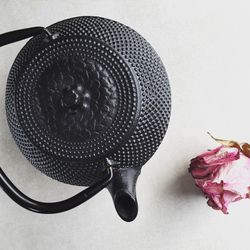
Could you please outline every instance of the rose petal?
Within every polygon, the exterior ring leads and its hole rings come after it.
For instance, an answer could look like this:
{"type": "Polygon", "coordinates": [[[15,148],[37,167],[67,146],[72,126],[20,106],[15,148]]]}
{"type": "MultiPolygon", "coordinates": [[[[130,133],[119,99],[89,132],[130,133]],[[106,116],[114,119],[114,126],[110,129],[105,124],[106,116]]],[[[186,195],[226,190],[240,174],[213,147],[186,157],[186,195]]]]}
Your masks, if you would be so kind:
{"type": "Polygon", "coordinates": [[[238,147],[231,147],[221,146],[213,150],[206,152],[191,160],[189,171],[191,173],[195,180],[196,185],[201,189],[204,194],[208,199],[208,205],[217,210],[221,210],[224,214],[228,214],[228,208],[229,204],[246,198],[250,198],[250,158],[244,154],[243,150],[250,150],[250,145],[246,144],[242,144],[242,152],[238,147]]]}
{"type": "Polygon", "coordinates": [[[205,178],[212,174],[215,170],[221,166],[225,165],[225,164],[233,161],[239,159],[239,150],[235,148],[226,151],[224,146],[220,146],[220,147],[202,154],[199,156],[191,160],[189,171],[192,175],[194,178],[198,179],[205,178]]]}

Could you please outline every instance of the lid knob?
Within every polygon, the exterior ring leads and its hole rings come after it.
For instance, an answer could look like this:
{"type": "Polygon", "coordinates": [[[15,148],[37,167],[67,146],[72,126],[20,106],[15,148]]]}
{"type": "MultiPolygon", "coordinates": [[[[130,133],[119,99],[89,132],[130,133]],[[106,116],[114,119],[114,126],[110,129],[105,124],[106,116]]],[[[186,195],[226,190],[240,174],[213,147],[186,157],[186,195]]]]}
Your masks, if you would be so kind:
{"type": "Polygon", "coordinates": [[[80,99],[79,94],[73,89],[65,91],[64,91],[61,98],[61,103],[62,107],[69,108],[73,108],[78,106],[80,99]]]}

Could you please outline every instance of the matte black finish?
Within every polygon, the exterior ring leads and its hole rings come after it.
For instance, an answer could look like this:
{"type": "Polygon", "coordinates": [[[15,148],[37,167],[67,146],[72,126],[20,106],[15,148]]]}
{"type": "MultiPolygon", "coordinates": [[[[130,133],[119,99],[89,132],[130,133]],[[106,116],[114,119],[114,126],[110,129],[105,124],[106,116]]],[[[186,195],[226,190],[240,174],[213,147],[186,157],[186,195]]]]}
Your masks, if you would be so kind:
{"type": "Polygon", "coordinates": [[[103,179],[103,172],[107,167],[107,158],[114,171],[114,177],[108,187],[113,199],[118,214],[126,221],[131,221],[136,217],[138,208],[135,191],[136,181],[142,167],[157,149],[166,132],[170,116],[171,104],[170,88],[166,71],[159,57],[150,44],[135,31],[124,25],[114,21],[98,17],[77,17],[57,23],[45,29],[29,41],[17,56],[9,75],[6,93],[6,108],[8,123],[14,138],[21,151],[34,166],[47,175],[62,182],[75,185],[90,186],[103,179]]]}
{"type": "Polygon", "coordinates": [[[108,169],[108,174],[104,175],[104,179],[99,181],[92,186],[86,189],[74,196],[66,200],[58,202],[50,203],[40,202],[32,199],[28,197],[15,187],[13,184],[5,174],[0,167],[0,183],[1,187],[11,199],[12,199],[18,204],[24,208],[29,210],[33,212],[47,214],[58,213],[67,211],[78,206],[88,200],[108,185],[112,179],[113,175],[112,168],[108,169]]]}
{"type": "Polygon", "coordinates": [[[8,44],[22,40],[27,38],[41,34],[44,30],[44,28],[42,27],[33,27],[31,28],[23,29],[10,32],[6,33],[1,35],[0,43],[0,47],[8,44]]]}
{"type": "Polygon", "coordinates": [[[114,169],[114,175],[113,180],[108,187],[109,192],[110,192],[113,199],[116,210],[120,217],[124,220],[128,222],[132,221],[136,218],[138,211],[138,205],[136,195],[136,182],[140,172],[138,169],[133,168],[119,169],[118,170],[114,169]]]}

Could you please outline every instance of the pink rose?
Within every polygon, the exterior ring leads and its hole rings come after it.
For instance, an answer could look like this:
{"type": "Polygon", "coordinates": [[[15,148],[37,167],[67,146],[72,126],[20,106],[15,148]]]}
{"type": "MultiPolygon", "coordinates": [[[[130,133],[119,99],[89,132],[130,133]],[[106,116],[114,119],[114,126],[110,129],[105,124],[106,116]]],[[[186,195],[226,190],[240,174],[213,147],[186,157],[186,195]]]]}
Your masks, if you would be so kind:
{"type": "MultiPolygon", "coordinates": [[[[200,188],[208,199],[208,205],[215,209],[220,210],[226,215],[228,212],[228,205],[233,202],[243,199],[250,198],[250,158],[246,156],[248,151],[244,154],[239,144],[234,144],[234,147],[221,146],[213,150],[206,152],[191,160],[189,171],[195,180],[196,185],[200,188]]],[[[248,145],[250,144],[243,144],[243,148],[248,145]]],[[[221,141],[224,143],[230,141],[221,141]]]]}

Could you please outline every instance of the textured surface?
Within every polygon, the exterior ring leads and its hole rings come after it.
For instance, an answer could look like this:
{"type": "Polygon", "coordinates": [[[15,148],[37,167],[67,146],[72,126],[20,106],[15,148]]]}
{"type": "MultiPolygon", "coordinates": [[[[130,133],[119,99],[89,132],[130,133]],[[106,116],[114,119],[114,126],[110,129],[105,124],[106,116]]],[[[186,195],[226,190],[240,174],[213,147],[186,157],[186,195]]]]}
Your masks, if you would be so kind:
{"type": "MultiPolygon", "coordinates": [[[[127,250],[249,250],[249,242],[250,200],[239,202],[232,205],[229,216],[225,216],[207,207],[205,199],[200,196],[187,172],[189,161],[193,156],[217,145],[206,135],[207,130],[219,137],[250,142],[248,110],[250,87],[249,61],[250,51],[249,14],[250,4],[248,0],[231,1],[225,0],[202,1],[198,0],[104,0],[66,0],[62,1],[26,0],[0,0],[0,32],[36,25],[49,25],[59,20],[80,15],[97,15],[113,19],[126,24],[142,34],[153,46],[161,58],[168,71],[172,90],[173,106],[168,132],[157,152],[144,166],[137,185],[139,212],[137,219],[130,224],[124,222],[117,216],[109,193],[104,191],[82,206],[67,213],[50,216],[33,214],[18,207],[4,193],[0,192],[0,230],[1,248],[5,250],[127,250]]],[[[4,103],[5,85],[9,70],[18,52],[25,43],[21,42],[7,47],[0,50],[0,164],[9,177],[26,193],[32,197],[41,200],[52,201],[68,198],[83,188],[57,182],[41,173],[25,159],[16,146],[7,126],[4,103]]]]}
{"type": "Polygon", "coordinates": [[[49,27],[51,33],[59,33],[59,38],[47,44],[42,35],[31,40],[21,51],[12,67],[8,80],[6,96],[6,108],[9,122],[13,135],[21,150],[30,161],[43,172],[53,178],[67,183],[79,185],[88,185],[98,179],[103,170],[105,156],[120,163],[119,167],[133,167],[140,168],[153,154],[161,142],[166,131],[170,116],[171,104],[170,89],[166,71],[159,57],[150,45],[136,32],[126,26],[111,20],[95,17],[79,17],[60,22],[49,27]],[[87,74],[91,74],[92,81],[84,84],[89,88],[96,83],[87,93],[91,96],[98,95],[97,83],[102,86],[100,99],[93,98],[95,103],[83,101],[95,118],[92,122],[83,111],[83,105],[76,105],[74,113],[66,107],[65,113],[63,90],[67,94],[71,87],[77,91],[77,85],[74,81],[85,82],[87,66],[74,62],[82,57],[95,62],[99,65],[92,65],[87,74]],[[116,88],[115,93],[117,100],[112,100],[106,85],[108,84],[116,88]],[[102,72],[101,81],[97,79],[101,67],[107,68],[102,72]],[[106,130],[102,128],[99,120],[107,116],[104,121],[106,130]],[[85,128],[82,139],[78,133],[81,127],[85,128]],[[112,75],[111,83],[106,83],[104,79],[112,75]],[[103,103],[105,97],[112,104],[103,103]],[[62,137],[62,133],[66,133],[70,138],[62,137]],[[96,158],[101,159],[95,164],[94,162],[96,158]],[[73,161],[68,164],[64,159],[73,161]],[[13,88],[17,93],[15,98],[13,88]],[[81,159],[81,164],[75,161],[81,159]],[[100,108],[107,108],[106,112],[100,108]],[[104,114],[101,118],[98,113],[104,114]],[[89,165],[83,161],[91,162],[89,165]],[[97,94],[92,91],[97,89],[97,94]],[[107,117],[108,112],[111,116],[107,117]]]}
{"type": "Polygon", "coordinates": [[[48,134],[58,137],[67,141],[83,141],[90,138],[98,137],[111,126],[117,112],[118,98],[117,89],[112,76],[97,62],[79,57],[65,57],[60,60],[55,62],[44,74],[41,78],[35,92],[34,113],[36,114],[37,122],[46,130],[48,134]]]}

